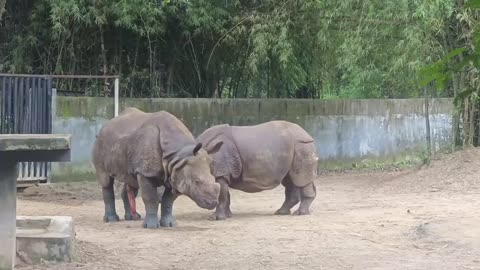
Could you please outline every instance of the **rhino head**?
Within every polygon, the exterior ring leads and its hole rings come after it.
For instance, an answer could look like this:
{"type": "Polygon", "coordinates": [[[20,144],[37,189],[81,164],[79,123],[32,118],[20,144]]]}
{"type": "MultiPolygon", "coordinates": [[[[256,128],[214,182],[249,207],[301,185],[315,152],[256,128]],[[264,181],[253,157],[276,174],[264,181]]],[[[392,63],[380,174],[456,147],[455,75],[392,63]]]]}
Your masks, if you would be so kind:
{"type": "Polygon", "coordinates": [[[206,149],[202,147],[202,143],[184,146],[181,150],[174,154],[168,165],[168,171],[170,175],[171,186],[173,190],[188,197],[194,201],[199,207],[211,210],[217,206],[220,189],[220,185],[214,181],[215,179],[210,170],[210,166],[211,160],[209,155],[218,151],[223,143],[222,141],[206,149]]]}

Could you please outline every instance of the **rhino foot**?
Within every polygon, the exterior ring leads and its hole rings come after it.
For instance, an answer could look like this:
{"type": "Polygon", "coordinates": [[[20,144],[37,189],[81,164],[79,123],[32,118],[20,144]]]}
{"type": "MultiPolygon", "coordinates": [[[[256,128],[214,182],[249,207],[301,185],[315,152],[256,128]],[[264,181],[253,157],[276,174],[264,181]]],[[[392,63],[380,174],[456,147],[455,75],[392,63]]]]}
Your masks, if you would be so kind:
{"type": "Polygon", "coordinates": [[[292,214],[295,215],[308,215],[311,213],[307,210],[297,209],[299,210],[297,210],[292,214]]]}
{"type": "Polygon", "coordinates": [[[160,220],[160,226],[163,227],[174,227],[176,226],[176,222],[174,217],[170,215],[168,216],[162,216],[160,220]]]}
{"type": "Polygon", "coordinates": [[[154,229],[156,229],[160,227],[160,225],[159,223],[156,215],[151,215],[147,214],[143,223],[143,228],[154,229]]]}
{"type": "Polygon", "coordinates": [[[103,219],[104,222],[107,223],[112,222],[116,222],[120,221],[120,219],[118,215],[116,214],[112,215],[105,215],[103,219]]]}
{"type": "Polygon", "coordinates": [[[232,217],[232,213],[230,209],[229,208],[226,212],[226,214],[227,218],[231,218],[232,217]]]}
{"type": "Polygon", "coordinates": [[[289,209],[283,209],[281,208],[279,209],[273,214],[278,215],[290,215],[291,213],[289,209]]]}
{"type": "Polygon", "coordinates": [[[158,221],[154,222],[145,222],[144,220],[143,224],[143,228],[152,229],[156,229],[160,227],[160,225],[158,221]]]}
{"type": "Polygon", "coordinates": [[[215,219],[218,220],[225,220],[227,219],[227,215],[223,213],[221,214],[215,214],[215,219]]]}
{"type": "Polygon", "coordinates": [[[134,213],[136,214],[132,216],[132,214],[128,213],[126,213],[124,217],[126,221],[127,220],[141,220],[141,215],[137,213],[134,213]]]}
{"type": "Polygon", "coordinates": [[[158,222],[154,223],[145,223],[144,221],[143,226],[143,228],[151,229],[155,229],[159,228],[159,224],[158,222]]]}
{"type": "Polygon", "coordinates": [[[224,220],[232,217],[232,213],[230,209],[222,210],[221,208],[217,208],[217,209],[214,215],[213,216],[215,220],[224,220]]]}

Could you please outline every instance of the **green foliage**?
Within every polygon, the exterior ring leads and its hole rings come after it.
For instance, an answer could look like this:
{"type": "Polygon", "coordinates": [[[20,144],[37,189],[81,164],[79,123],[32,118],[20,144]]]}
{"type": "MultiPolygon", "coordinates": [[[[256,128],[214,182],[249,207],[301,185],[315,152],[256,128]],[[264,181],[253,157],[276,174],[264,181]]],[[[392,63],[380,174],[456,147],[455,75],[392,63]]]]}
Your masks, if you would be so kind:
{"type": "MultiPolygon", "coordinates": [[[[333,1],[313,0],[294,1],[290,0],[172,0],[168,1],[146,0],[33,0],[20,1],[8,0],[6,14],[0,27],[0,71],[7,72],[74,74],[118,74],[122,75],[121,92],[125,96],[229,97],[328,98],[398,98],[419,96],[418,81],[420,77],[420,68],[440,58],[446,49],[442,41],[456,7],[455,1],[447,0],[424,1],[420,0],[404,0],[380,2],[371,0],[360,1],[356,0],[333,1]]],[[[84,84],[77,82],[62,82],[61,88],[82,91],[90,95],[107,95],[109,90],[104,88],[104,82],[92,80],[84,84]]],[[[445,61],[424,74],[444,72],[445,61]]],[[[446,82],[449,78],[431,74],[429,79],[446,82]]]]}
{"type": "Polygon", "coordinates": [[[476,92],[475,87],[478,76],[476,70],[480,65],[480,29],[477,20],[477,13],[476,9],[480,9],[480,0],[468,0],[464,6],[458,6],[456,17],[458,21],[467,26],[460,29],[462,32],[455,33],[462,42],[459,46],[454,47],[438,60],[423,67],[420,72],[419,86],[424,87],[431,83],[435,83],[437,89],[444,89],[446,85],[454,79],[453,77],[463,73],[469,73],[470,81],[466,83],[467,90],[462,89],[455,98],[456,105],[462,100],[470,96],[476,92]]]}
{"type": "Polygon", "coordinates": [[[473,146],[478,146],[480,142],[479,116],[480,98],[479,100],[480,78],[478,70],[480,63],[480,30],[479,26],[480,12],[480,0],[469,0],[467,1],[456,1],[456,8],[449,20],[448,26],[445,32],[444,42],[447,46],[444,54],[440,56],[434,61],[423,67],[420,73],[419,86],[424,87],[431,83],[435,83],[437,89],[441,90],[451,85],[453,90],[455,110],[453,115],[452,128],[453,126],[452,150],[456,149],[461,137],[464,147],[473,146]]]}
{"type": "MultiPolygon", "coordinates": [[[[458,48],[449,52],[446,56],[435,62],[427,66],[420,71],[420,75],[423,77],[419,83],[420,87],[425,87],[434,80],[436,83],[437,89],[444,89],[445,85],[451,78],[451,74],[450,70],[449,65],[453,58],[458,56],[465,52],[465,48],[458,48]]],[[[467,62],[462,62],[462,65],[469,63],[467,62]]],[[[470,60],[470,58],[467,59],[470,60]]]]}

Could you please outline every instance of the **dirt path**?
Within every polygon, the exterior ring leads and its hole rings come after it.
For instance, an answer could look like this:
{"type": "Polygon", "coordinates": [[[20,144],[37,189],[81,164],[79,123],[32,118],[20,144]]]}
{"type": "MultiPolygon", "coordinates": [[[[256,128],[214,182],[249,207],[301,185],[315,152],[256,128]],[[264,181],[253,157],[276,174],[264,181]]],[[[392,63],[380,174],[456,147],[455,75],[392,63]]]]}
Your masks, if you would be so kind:
{"type": "MultiPolygon", "coordinates": [[[[180,198],[174,206],[178,227],[169,229],[147,230],[141,228],[141,221],[106,224],[102,223],[103,207],[99,187],[94,183],[59,184],[28,189],[19,195],[18,208],[20,215],[70,215],[74,217],[78,241],[75,262],[66,264],[35,266],[20,266],[19,269],[372,269],[480,269],[480,149],[471,149],[454,155],[442,156],[425,169],[400,172],[338,174],[320,176],[317,182],[318,195],[312,206],[312,216],[277,216],[271,215],[283,202],[283,188],[256,194],[249,194],[232,191],[233,218],[226,221],[213,221],[211,217],[212,212],[200,209],[185,197],[180,198]]],[[[118,200],[117,205],[119,215],[123,215],[122,204],[118,200]]],[[[143,213],[143,204],[139,198],[140,213],[143,213]]]]}
{"type": "MultiPolygon", "coordinates": [[[[408,185],[421,178],[418,172],[372,173],[366,174],[340,174],[320,177],[317,183],[318,195],[312,206],[312,216],[275,216],[271,214],[281,205],[283,198],[283,188],[256,194],[232,192],[232,209],[234,217],[226,221],[212,221],[211,216],[212,212],[200,209],[187,198],[180,198],[174,206],[178,227],[170,229],[148,230],[140,228],[141,221],[124,221],[113,224],[102,223],[103,207],[99,189],[95,183],[79,183],[29,189],[19,196],[18,213],[24,215],[70,215],[74,216],[78,241],[75,262],[67,264],[36,266],[22,266],[18,269],[450,269],[480,269],[480,186],[471,185],[468,190],[430,188],[424,181],[422,190],[413,189],[408,185]]],[[[122,202],[117,201],[118,215],[123,216],[122,202]]],[[[144,205],[138,200],[141,213],[144,205]]]]}

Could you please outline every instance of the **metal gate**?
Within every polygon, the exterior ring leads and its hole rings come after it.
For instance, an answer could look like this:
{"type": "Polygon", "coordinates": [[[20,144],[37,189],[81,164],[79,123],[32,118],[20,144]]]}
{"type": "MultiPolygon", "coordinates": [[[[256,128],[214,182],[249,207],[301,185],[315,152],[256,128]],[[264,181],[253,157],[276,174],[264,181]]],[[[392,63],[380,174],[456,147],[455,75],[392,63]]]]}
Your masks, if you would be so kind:
{"type": "MultiPolygon", "coordinates": [[[[52,134],[52,77],[44,76],[28,75],[0,74],[0,134],[52,134]]],[[[18,169],[18,184],[28,184],[34,182],[47,182],[50,171],[50,163],[44,162],[24,162],[19,164],[18,169]]]]}

